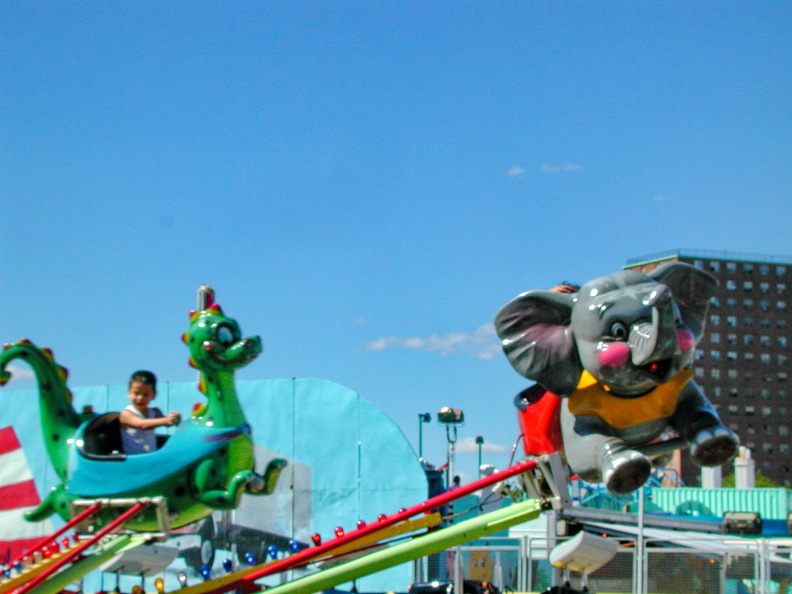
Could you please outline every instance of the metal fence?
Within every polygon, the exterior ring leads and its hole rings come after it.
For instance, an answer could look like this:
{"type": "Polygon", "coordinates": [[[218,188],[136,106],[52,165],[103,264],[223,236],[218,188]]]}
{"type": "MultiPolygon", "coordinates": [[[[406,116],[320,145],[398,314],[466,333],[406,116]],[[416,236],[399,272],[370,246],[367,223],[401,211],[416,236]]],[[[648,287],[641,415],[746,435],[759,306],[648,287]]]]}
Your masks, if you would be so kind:
{"type": "Polygon", "coordinates": [[[737,539],[725,535],[717,540],[676,539],[672,547],[667,541],[647,540],[637,545],[635,540],[620,540],[620,550],[610,562],[587,576],[564,572],[551,566],[547,558],[555,543],[545,538],[491,538],[484,544],[461,546],[418,560],[414,563],[413,581],[451,580],[460,583],[464,578],[491,582],[503,592],[543,592],[568,580],[573,587],[582,589],[585,584],[592,593],[604,594],[792,594],[792,541],[771,539],[737,539]]]}

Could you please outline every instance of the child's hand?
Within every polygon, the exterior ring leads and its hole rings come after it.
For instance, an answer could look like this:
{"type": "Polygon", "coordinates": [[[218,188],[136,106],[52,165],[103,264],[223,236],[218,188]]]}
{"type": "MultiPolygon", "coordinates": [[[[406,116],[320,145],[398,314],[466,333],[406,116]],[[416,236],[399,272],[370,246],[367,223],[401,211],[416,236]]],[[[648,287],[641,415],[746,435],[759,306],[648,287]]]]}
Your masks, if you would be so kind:
{"type": "Polygon", "coordinates": [[[167,420],[167,425],[173,426],[179,424],[181,420],[181,414],[178,412],[169,412],[166,418],[167,420]]]}

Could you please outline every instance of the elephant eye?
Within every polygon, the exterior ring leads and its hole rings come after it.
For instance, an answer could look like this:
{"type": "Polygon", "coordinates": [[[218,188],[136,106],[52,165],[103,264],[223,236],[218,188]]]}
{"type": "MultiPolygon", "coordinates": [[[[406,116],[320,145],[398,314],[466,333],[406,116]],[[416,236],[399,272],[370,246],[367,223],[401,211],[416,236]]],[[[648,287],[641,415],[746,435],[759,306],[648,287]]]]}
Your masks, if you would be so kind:
{"type": "Polygon", "coordinates": [[[610,333],[613,338],[617,340],[623,340],[627,339],[628,335],[628,329],[622,322],[617,322],[611,325],[610,333]]]}

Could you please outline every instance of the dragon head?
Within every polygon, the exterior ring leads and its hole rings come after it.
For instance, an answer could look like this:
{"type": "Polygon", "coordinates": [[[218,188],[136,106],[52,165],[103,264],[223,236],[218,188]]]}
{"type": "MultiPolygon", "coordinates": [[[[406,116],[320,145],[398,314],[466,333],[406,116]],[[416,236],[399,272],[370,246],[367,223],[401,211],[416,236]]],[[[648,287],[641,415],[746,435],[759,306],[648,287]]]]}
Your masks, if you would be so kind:
{"type": "Polygon", "coordinates": [[[246,365],[258,356],[263,349],[259,336],[243,338],[237,322],[225,316],[218,304],[212,304],[204,310],[190,313],[190,327],[182,337],[190,350],[190,365],[202,371],[233,371],[246,365]]]}

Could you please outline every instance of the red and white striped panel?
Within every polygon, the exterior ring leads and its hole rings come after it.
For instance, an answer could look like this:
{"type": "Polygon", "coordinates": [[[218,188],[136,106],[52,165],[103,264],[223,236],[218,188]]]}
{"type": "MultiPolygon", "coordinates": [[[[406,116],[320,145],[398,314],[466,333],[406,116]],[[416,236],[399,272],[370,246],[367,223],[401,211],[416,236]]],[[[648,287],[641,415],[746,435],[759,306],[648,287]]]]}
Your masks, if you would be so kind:
{"type": "Polygon", "coordinates": [[[50,521],[35,523],[28,522],[23,518],[24,513],[36,507],[40,502],[31,472],[13,427],[0,428],[0,563],[13,558],[53,531],[50,521]]]}

